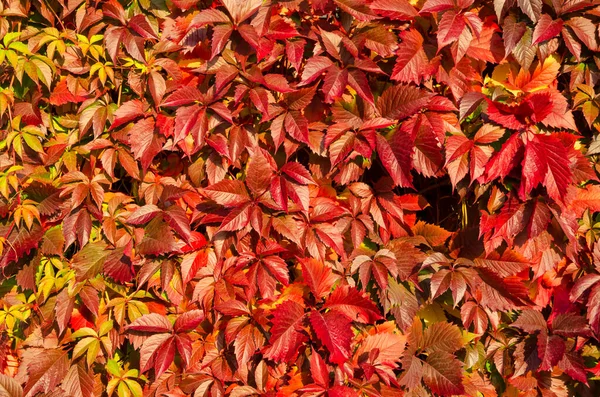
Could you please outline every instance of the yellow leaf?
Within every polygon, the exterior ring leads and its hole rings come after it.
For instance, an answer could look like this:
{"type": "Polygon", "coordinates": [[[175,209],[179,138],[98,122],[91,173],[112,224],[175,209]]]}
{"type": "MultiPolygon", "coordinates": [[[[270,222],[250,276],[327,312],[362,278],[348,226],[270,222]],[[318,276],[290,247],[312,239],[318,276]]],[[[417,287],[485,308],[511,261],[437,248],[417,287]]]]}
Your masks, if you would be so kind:
{"type": "Polygon", "coordinates": [[[88,337],[81,339],[75,346],[73,352],[73,360],[80,356],[82,356],[85,352],[89,350],[91,346],[95,343],[96,343],[97,345],[98,341],[95,337],[88,337]]]}
{"type": "Polygon", "coordinates": [[[30,230],[33,225],[34,218],[34,214],[26,207],[24,207],[22,213],[23,211],[23,218],[25,222],[27,229],[30,230]]]}
{"type": "Polygon", "coordinates": [[[113,394],[115,389],[119,383],[120,380],[118,378],[114,378],[110,380],[107,385],[107,393],[109,397],[113,394]]]}
{"type": "Polygon", "coordinates": [[[18,227],[20,226],[22,215],[22,209],[23,208],[20,207],[16,208],[13,214],[13,218],[16,225],[18,227]]]}
{"type": "Polygon", "coordinates": [[[442,308],[436,303],[433,303],[428,305],[421,308],[417,314],[417,316],[424,320],[428,324],[439,322],[446,322],[447,320],[446,316],[442,308]]]}
{"type": "Polygon", "coordinates": [[[130,390],[127,386],[125,382],[120,382],[118,388],[118,396],[121,397],[131,397],[131,395],[132,395],[130,390]]]}
{"type": "Polygon", "coordinates": [[[98,339],[94,339],[94,343],[90,344],[87,350],[87,363],[89,367],[91,367],[95,361],[97,356],[100,349],[100,342],[98,339]]]}

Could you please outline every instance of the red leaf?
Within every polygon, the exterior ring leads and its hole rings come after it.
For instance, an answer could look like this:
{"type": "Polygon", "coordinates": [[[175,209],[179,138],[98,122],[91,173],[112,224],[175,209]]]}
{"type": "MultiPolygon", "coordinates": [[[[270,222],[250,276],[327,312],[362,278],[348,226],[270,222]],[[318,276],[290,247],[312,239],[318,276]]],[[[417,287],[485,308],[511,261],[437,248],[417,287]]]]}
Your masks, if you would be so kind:
{"type": "Polygon", "coordinates": [[[350,70],[348,74],[348,85],[357,92],[360,97],[364,100],[370,104],[374,105],[374,99],[369,82],[366,75],[362,71],[358,70],[350,70]]]}
{"type": "Polygon", "coordinates": [[[457,13],[452,10],[444,12],[438,26],[438,32],[437,36],[438,46],[438,51],[442,49],[445,46],[457,40],[466,27],[465,19],[462,13],[457,13]]]}
{"type": "Polygon", "coordinates": [[[505,46],[505,50],[506,54],[512,54],[515,48],[519,42],[523,37],[527,29],[527,26],[525,22],[517,22],[515,16],[509,14],[504,20],[503,27],[503,33],[502,33],[505,46]]]}
{"type": "Polygon", "coordinates": [[[55,86],[50,96],[49,100],[52,105],[59,106],[69,103],[77,103],[85,101],[87,99],[85,96],[72,94],[68,87],[67,80],[63,79],[55,86]]]}
{"type": "Polygon", "coordinates": [[[304,307],[298,303],[293,301],[286,301],[278,306],[273,313],[270,344],[265,351],[265,357],[273,360],[277,362],[289,362],[294,360],[298,353],[298,350],[306,338],[305,334],[299,332],[304,318],[304,307]]]}
{"type": "Polygon", "coordinates": [[[526,332],[531,333],[538,331],[546,330],[547,326],[546,321],[541,313],[537,311],[530,309],[525,309],[516,321],[512,323],[512,326],[519,328],[526,332]]]}
{"type": "Polygon", "coordinates": [[[556,316],[552,322],[552,328],[553,334],[569,337],[586,336],[591,336],[591,332],[586,319],[582,316],[572,313],[561,313],[556,316]]]}
{"type": "Polygon", "coordinates": [[[324,83],[321,89],[325,96],[325,103],[333,103],[334,100],[342,96],[345,88],[348,83],[348,71],[345,69],[341,69],[334,65],[331,65],[327,70],[326,76],[324,80],[324,83]]]}
{"type": "Polygon", "coordinates": [[[587,274],[577,280],[575,284],[572,288],[570,292],[570,300],[574,302],[578,300],[583,294],[586,291],[600,281],[600,274],[590,273],[592,274],[587,274]]]}
{"type": "Polygon", "coordinates": [[[146,171],[156,155],[161,152],[165,138],[155,133],[155,124],[153,119],[149,118],[145,118],[135,124],[129,131],[128,137],[131,148],[135,158],[141,161],[142,167],[146,171]]]}
{"type": "Polygon", "coordinates": [[[506,251],[502,257],[496,259],[496,257],[480,258],[476,258],[474,261],[475,265],[484,267],[492,271],[501,277],[509,277],[521,272],[527,268],[531,267],[531,263],[519,257],[511,257],[510,252],[506,251]]]}
{"type": "Polygon", "coordinates": [[[173,328],[171,324],[165,316],[155,313],[151,313],[140,317],[130,324],[126,326],[126,329],[135,331],[157,333],[161,333],[170,332],[173,328]]]}
{"type": "Polygon", "coordinates": [[[560,337],[555,335],[549,336],[546,330],[543,330],[538,336],[538,355],[541,361],[540,368],[541,371],[546,371],[552,369],[563,357],[565,350],[565,341],[560,337]]]}
{"type": "Polygon", "coordinates": [[[600,212],[600,185],[591,185],[591,184],[576,190],[577,194],[575,198],[570,201],[570,207],[574,210],[578,217],[582,217],[581,216],[587,208],[588,210],[595,212],[600,212]]]}
{"type": "Polygon", "coordinates": [[[346,286],[340,286],[334,290],[332,294],[327,299],[323,307],[340,313],[348,317],[350,320],[365,323],[373,323],[382,318],[378,309],[370,299],[366,297],[354,287],[346,286]]]}
{"type": "Polygon", "coordinates": [[[309,258],[309,259],[302,261],[302,268],[303,278],[310,288],[310,289],[317,299],[320,299],[328,295],[337,278],[333,273],[330,267],[315,259],[309,258]]]}
{"type": "Polygon", "coordinates": [[[79,295],[82,301],[92,314],[96,316],[98,315],[99,303],[99,298],[98,291],[94,288],[90,286],[84,286],[80,291],[79,295]]]}
{"type": "Polygon", "coordinates": [[[286,96],[286,102],[290,110],[301,110],[306,108],[312,101],[316,91],[316,84],[315,86],[302,89],[298,90],[295,92],[291,93],[286,96]]]}
{"type": "Polygon", "coordinates": [[[259,195],[269,188],[273,174],[273,170],[267,159],[261,149],[258,147],[252,157],[251,157],[247,166],[246,179],[246,183],[249,188],[254,194],[259,195]]]}
{"type": "Polygon", "coordinates": [[[353,334],[350,326],[352,321],[344,316],[341,317],[332,312],[328,312],[323,315],[317,311],[313,311],[310,315],[310,321],[315,333],[319,339],[325,346],[330,353],[329,360],[334,363],[341,365],[349,359],[350,355],[350,344],[353,334]]]}
{"type": "Polygon", "coordinates": [[[518,0],[518,4],[522,11],[534,22],[536,22],[540,15],[542,6],[542,0],[518,0]]]}
{"type": "Polygon", "coordinates": [[[480,304],[485,308],[492,310],[513,310],[527,305],[531,303],[526,286],[523,283],[520,278],[514,276],[501,278],[489,271],[484,271],[482,268],[477,270],[483,282],[480,286],[481,295],[480,304]]]}
{"type": "Polygon", "coordinates": [[[141,225],[147,223],[154,218],[163,211],[155,205],[149,204],[138,208],[127,218],[127,223],[134,225],[141,225]]]}
{"type": "Polygon", "coordinates": [[[173,326],[173,328],[176,333],[189,332],[194,330],[204,319],[204,311],[195,309],[185,312],[178,317],[173,326]]]}
{"type": "Polygon", "coordinates": [[[460,103],[460,120],[462,120],[474,112],[485,99],[485,97],[482,93],[478,92],[468,92],[461,98],[460,103]]]}
{"type": "Polygon", "coordinates": [[[574,352],[566,352],[563,357],[558,363],[558,367],[569,375],[572,379],[583,383],[587,385],[588,384],[587,377],[587,370],[584,364],[583,360],[579,354],[574,352]]]}
{"type": "MultiPolygon", "coordinates": [[[[80,397],[92,397],[94,394],[95,380],[92,371],[85,370],[85,368],[82,362],[71,366],[61,386],[69,395],[80,397]]],[[[18,395],[9,395],[6,397],[15,397],[18,395]]]]}
{"type": "Polygon", "coordinates": [[[299,86],[307,85],[319,78],[329,67],[333,65],[332,61],[328,58],[323,56],[316,56],[309,59],[306,63],[303,69],[302,73],[302,77],[299,86]]]}
{"type": "MultiPolygon", "coordinates": [[[[133,277],[132,265],[130,257],[126,253],[126,247],[118,248],[111,252],[109,256],[106,259],[104,263],[103,273],[114,279],[115,281],[123,283],[131,281],[133,277]]],[[[131,250],[130,246],[127,250],[131,250]]]]}
{"type": "Polygon", "coordinates": [[[503,179],[520,163],[524,153],[524,146],[519,134],[513,134],[503,145],[499,152],[494,155],[488,163],[486,169],[487,176],[486,180],[491,181],[499,178],[503,179]]]}
{"type": "Polygon", "coordinates": [[[553,20],[548,14],[542,14],[536,25],[533,35],[532,40],[532,44],[537,44],[541,42],[546,41],[559,35],[562,29],[563,25],[562,19],[553,20]]]}
{"type": "Polygon", "coordinates": [[[32,349],[27,351],[22,363],[26,366],[29,377],[24,388],[24,392],[26,396],[34,396],[41,392],[48,393],[54,390],[67,374],[69,367],[69,360],[67,351],[59,349],[32,349]]]}
{"type": "Polygon", "coordinates": [[[523,163],[523,181],[521,185],[520,193],[525,194],[529,194],[531,190],[541,183],[546,187],[550,196],[556,201],[561,202],[567,191],[567,188],[572,181],[572,173],[568,161],[568,155],[562,142],[554,136],[544,135],[534,135],[533,139],[526,145],[525,156],[523,163]]]}
{"type": "Polygon", "coordinates": [[[402,20],[410,20],[417,16],[417,12],[413,6],[409,2],[405,0],[375,0],[370,6],[373,11],[382,16],[387,17],[391,19],[402,20]]]}
{"type": "Polygon", "coordinates": [[[356,397],[360,395],[353,389],[347,386],[339,386],[339,385],[333,387],[329,389],[327,393],[328,397],[356,397]]]}
{"type": "Polygon", "coordinates": [[[137,246],[137,253],[144,255],[159,255],[174,251],[183,246],[183,243],[177,243],[170,227],[159,219],[157,219],[152,221],[145,227],[143,240],[137,246]]]}
{"type": "Polygon", "coordinates": [[[533,94],[517,105],[508,105],[488,100],[488,115],[492,120],[505,127],[510,129],[519,130],[525,129],[529,126],[542,121],[552,112],[553,106],[552,100],[548,94],[533,94]]]}
{"type": "Polygon", "coordinates": [[[259,9],[262,4],[262,0],[251,0],[242,2],[233,0],[222,0],[223,4],[227,9],[230,15],[232,16],[234,23],[238,24],[242,22],[251,16],[259,9]]]}
{"type": "Polygon", "coordinates": [[[251,314],[246,306],[246,305],[239,301],[235,300],[231,300],[222,303],[215,306],[215,309],[224,314],[230,316],[241,316],[251,314]]]}
{"type": "Polygon", "coordinates": [[[156,377],[159,378],[169,367],[172,363],[175,357],[176,347],[176,343],[174,337],[170,337],[162,343],[158,349],[153,353],[154,367],[156,373],[156,377]]]}
{"type": "Polygon", "coordinates": [[[288,162],[281,168],[281,172],[285,173],[285,174],[298,183],[303,185],[312,184],[316,184],[308,170],[301,164],[297,162],[288,162]]]}
{"type": "Polygon", "coordinates": [[[233,28],[229,23],[224,25],[218,25],[213,27],[212,44],[211,55],[211,59],[215,58],[219,54],[223,51],[230,37],[233,32],[233,28]]]}
{"type": "Polygon", "coordinates": [[[427,360],[423,364],[423,379],[428,387],[435,393],[445,396],[450,395],[461,394],[465,391],[462,382],[462,365],[452,354],[441,351],[435,351],[427,356],[427,360]]]}
{"type": "Polygon", "coordinates": [[[285,128],[288,133],[295,139],[300,142],[305,143],[309,143],[309,139],[308,122],[304,116],[298,111],[291,111],[286,114],[284,122],[285,128]]]}
{"type": "Polygon", "coordinates": [[[379,134],[376,135],[377,143],[377,153],[383,165],[390,175],[395,185],[403,187],[412,187],[412,175],[410,174],[411,164],[410,152],[402,153],[402,157],[398,158],[385,138],[379,134]]]}
{"type": "Polygon", "coordinates": [[[178,206],[169,206],[163,213],[164,218],[171,228],[177,232],[186,242],[190,242],[192,235],[190,227],[190,223],[185,210],[178,206]]]}
{"type": "Polygon", "coordinates": [[[288,59],[296,70],[299,72],[301,64],[303,60],[304,50],[306,44],[306,40],[301,39],[293,41],[287,40],[286,43],[286,55],[288,59]]]}
{"type": "Polygon", "coordinates": [[[249,205],[243,205],[236,208],[232,209],[229,213],[223,220],[219,229],[221,231],[237,231],[244,228],[248,224],[250,217],[250,211],[252,207],[249,205]]]}
{"type": "Polygon", "coordinates": [[[208,254],[204,251],[199,251],[185,256],[182,261],[181,264],[182,282],[185,284],[189,283],[196,275],[199,269],[207,265],[208,259],[208,254]]]}
{"type": "Polygon", "coordinates": [[[67,290],[63,289],[57,296],[57,303],[55,309],[56,321],[58,324],[59,334],[62,334],[69,322],[74,307],[75,299],[70,297],[67,290]]]}
{"type": "Polygon", "coordinates": [[[189,28],[194,28],[201,27],[207,24],[213,25],[221,23],[231,23],[230,18],[223,12],[217,9],[205,9],[200,11],[200,13],[196,14],[191,23],[189,28]]]}
{"type": "Polygon", "coordinates": [[[248,325],[243,328],[236,336],[234,343],[235,353],[238,365],[238,370],[239,374],[243,379],[247,379],[249,370],[253,356],[258,348],[261,347],[264,342],[264,337],[260,331],[252,325],[248,325]]]}
{"type": "Polygon", "coordinates": [[[284,177],[276,177],[271,180],[270,189],[271,196],[273,200],[283,211],[288,212],[288,194],[286,185],[284,177]]]}
{"type": "Polygon", "coordinates": [[[226,207],[235,207],[247,203],[250,199],[244,184],[238,180],[223,180],[204,189],[204,193],[211,199],[217,203],[226,207]]]}
{"type": "Polygon", "coordinates": [[[368,21],[374,18],[375,16],[371,10],[370,6],[363,0],[334,0],[340,8],[354,17],[360,21],[368,21]]]}
{"type": "Polygon", "coordinates": [[[582,17],[574,17],[567,20],[567,25],[572,29],[575,34],[590,50],[594,51],[598,51],[598,43],[596,39],[596,26],[590,19],[582,17]]]}
{"type": "Polygon", "coordinates": [[[397,60],[392,73],[391,78],[405,83],[413,82],[418,85],[422,78],[429,74],[429,60],[423,48],[423,38],[417,29],[410,29],[401,32],[400,37],[402,41],[397,50],[397,60]]]}
{"type": "Polygon", "coordinates": [[[486,331],[488,324],[488,317],[484,310],[477,305],[476,303],[472,302],[466,302],[461,308],[461,318],[465,327],[468,328],[472,323],[474,326],[474,332],[477,334],[482,334],[486,331]]]}
{"type": "Polygon", "coordinates": [[[158,38],[146,16],[142,14],[138,14],[129,19],[128,23],[128,27],[130,28],[141,36],[146,39],[158,39],[158,38]]]}
{"type": "Polygon", "coordinates": [[[410,116],[426,106],[432,98],[433,94],[420,90],[412,86],[404,85],[396,85],[383,92],[377,103],[378,108],[382,117],[393,120],[401,120],[410,116]]]}
{"type": "Polygon", "coordinates": [[[188,105],[201,100],[202,97],[200,92],[194,87],[189,86],[185,86],[180,88],[170,95],[163,101],[162,106],[173,107],[178,107],[188,105]]]}
{"type": "MultiPolygon", "coordinates": [[[[140,368],[141,372],[145,372],[151,369],[155,365],[156,353],[165,343],[167,348],[173,347],[171,361],[174,359],[175,347],[173,341],[173,335],[166,333],[159,333],[151,336],[144,341],[140,350],[140,368]]],[[[168,351],[163,351],[160,360],[160,364],[164,365],[168,359],[168,351]]],[[[168,362],[167,367],[171,364],[168,362]]]]}
{"type": "Polygon", "coordinates": [[[420,11],[421,14],[426,13],[442,12],[453,8],[456,6],[452,0],[427,0],[423,5],[420,11]]]}
{"type": "Polygon", "coordinates": [[[327,388],[329,384],[329,371],[325,362],[321,356],[313,350],[310,359],[310,369],[312,378],[315,383],[324,388],[327,388]]]}

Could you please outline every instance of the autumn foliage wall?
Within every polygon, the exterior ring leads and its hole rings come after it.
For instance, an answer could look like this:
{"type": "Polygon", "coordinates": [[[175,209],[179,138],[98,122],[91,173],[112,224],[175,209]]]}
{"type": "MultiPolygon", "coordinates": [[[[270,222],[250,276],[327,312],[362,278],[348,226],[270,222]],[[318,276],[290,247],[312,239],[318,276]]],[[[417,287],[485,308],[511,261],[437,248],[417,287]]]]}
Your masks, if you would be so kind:
{"type": "Polygon", "coordinates": [[[600,313],[600,189],[596,163],[600,154],[599,39],[600,6],[597,1],[566,0],[270,0],[1,0],[0,23],[0,396],[324,396],[598,396],[600,313]]]}

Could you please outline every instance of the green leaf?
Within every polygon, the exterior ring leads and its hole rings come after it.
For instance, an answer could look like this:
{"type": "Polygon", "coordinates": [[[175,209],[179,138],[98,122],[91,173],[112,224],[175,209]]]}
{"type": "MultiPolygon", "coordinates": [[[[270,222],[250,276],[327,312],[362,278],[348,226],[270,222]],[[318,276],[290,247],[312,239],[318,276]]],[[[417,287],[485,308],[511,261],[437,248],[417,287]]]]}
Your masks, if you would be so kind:
{"type": "Polygon", "coordinates": [[[117,361],[113,359],[109,359],[107,362],[106,367],[109,373],[116,377],[120,377],[121,375],[121,369],[117,361]]]}

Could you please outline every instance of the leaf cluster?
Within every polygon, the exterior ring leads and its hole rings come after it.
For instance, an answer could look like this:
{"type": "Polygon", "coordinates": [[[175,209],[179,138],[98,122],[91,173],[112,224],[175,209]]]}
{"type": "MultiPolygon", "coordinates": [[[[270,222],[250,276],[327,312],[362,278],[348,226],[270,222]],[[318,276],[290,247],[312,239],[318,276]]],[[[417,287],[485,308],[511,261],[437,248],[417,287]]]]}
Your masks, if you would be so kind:
{"type": "Polygon", "coordinates": [[[598,396],[600,392],[600,181],[600,93],[600,5],[590,0],[18,0],[1,0],[0,17],[0,396],[148,397],[177,396],[485,396],[598,396]]]}

